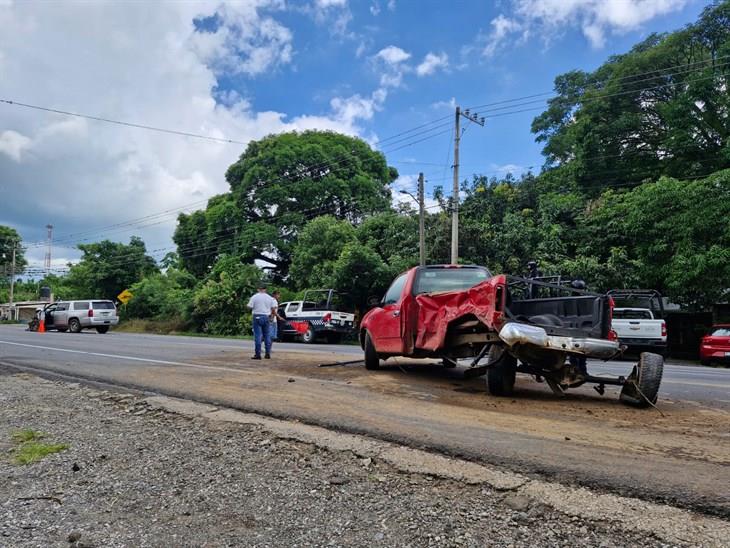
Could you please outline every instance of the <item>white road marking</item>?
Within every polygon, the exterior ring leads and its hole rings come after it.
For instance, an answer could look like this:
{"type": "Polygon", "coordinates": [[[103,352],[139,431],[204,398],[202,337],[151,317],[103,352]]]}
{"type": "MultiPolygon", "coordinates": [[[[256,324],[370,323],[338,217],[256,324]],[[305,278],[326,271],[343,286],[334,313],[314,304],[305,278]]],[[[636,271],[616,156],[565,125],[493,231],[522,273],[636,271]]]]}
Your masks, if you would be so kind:
{"type": "Polygon", "coordinates": [[[195,364],[179,362],[153,359],[111,354],[101,353],[60,348],[51,347],[40,345],[35,345],[6,341],[0,341],[0,344],[5,344],[24,347],[79,354],[135,361],[187,367],[208,370],[217,370],[231,372],[252,373],[251,371],[208,365],[195,364]]]}

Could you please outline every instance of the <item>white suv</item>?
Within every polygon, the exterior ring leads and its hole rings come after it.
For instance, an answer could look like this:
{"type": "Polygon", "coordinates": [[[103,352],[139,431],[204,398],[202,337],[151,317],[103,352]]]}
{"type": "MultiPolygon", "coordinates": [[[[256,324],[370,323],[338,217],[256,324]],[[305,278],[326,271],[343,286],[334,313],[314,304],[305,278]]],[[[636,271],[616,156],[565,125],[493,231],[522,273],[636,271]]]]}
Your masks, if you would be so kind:
{"type": "Polygon", "coordinates": [[[56,308],[52,313],[54,326],[60,331],[68,331],[77,333],[84,329],[95,328],[98,333],[106,333],[112,325],[118,325],[118,317],[114,302],[107,300],[86,300],[82,301],[64,301],[58,302],[56,308]]]}

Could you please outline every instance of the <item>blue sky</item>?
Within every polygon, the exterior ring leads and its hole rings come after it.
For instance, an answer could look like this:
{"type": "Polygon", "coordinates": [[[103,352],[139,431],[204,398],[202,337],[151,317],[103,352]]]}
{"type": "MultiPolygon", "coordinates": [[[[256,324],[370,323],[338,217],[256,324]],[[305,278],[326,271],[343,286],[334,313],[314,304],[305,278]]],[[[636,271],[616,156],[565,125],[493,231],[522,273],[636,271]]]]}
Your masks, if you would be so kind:
{"type": "MultiPolygon", "coordinates": [[[[556,75],[574,69],[593,70],[613,54],[625,52],[650,33],[671,31],[694,21],[707,3],[697,0],[519,0],[446,2],[391,0],[312,0],[286,3],[280,0],[249,0],[232,4],[201,2],[141,4],[0,2],[0,26],[6,33],[0,44],[0,98],[247,142],[273,132],[314,128],[332,129],[360,136],[388,151],[416,139],[378,145],[378,141],[453,113],[454,103],[467,107],[550,91],[556,75]]],[[[114,126],[0,104],[0,191],[4,197],[0,223],[17,227],[26,241],[43,240],[45,224],[54,223],[59,240],[53,263],[59,265],[78,256],[75,243],[107,238],[125,240],[138,233],[160,257],[169,249],[176,213],[227,189],[222,174],[244,148],[114,126]],[[103,227],[164,212],[168,214],[113,229],[103,227]]],[[[531,167],[539,171],[543,157],[528,128],[540,105],[534,111],[487,119],[485,127],[469,126],[462,141],[461,175],[519,173],[531,167]]],[[[428,193],[437,184],[450,185],[452,133],[445,133],[386,155],[403,176],[396,186],[411,189],[418,171],[426,173],[428,193]]],[[[29,255],[34,264],[42,260],[43,248],[30,246],[29,255]]]]}

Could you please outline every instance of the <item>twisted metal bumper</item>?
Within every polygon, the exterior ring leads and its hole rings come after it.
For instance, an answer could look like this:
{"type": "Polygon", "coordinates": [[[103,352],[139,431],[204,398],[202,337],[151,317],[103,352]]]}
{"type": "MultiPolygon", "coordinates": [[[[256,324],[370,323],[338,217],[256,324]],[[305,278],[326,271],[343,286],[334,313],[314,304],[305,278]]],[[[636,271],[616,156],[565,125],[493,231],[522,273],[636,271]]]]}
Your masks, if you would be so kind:
{"type": "Polygon", "coordinates": [[[499,337],[510,347],[517,345],[531,345],[548,350],[552,350],[573,353],[601,359],[609,359],[620,352],[620,342],[601,339],[549,335],[542,327],[512,322],[503,326],[499,333],[499,337]]]}

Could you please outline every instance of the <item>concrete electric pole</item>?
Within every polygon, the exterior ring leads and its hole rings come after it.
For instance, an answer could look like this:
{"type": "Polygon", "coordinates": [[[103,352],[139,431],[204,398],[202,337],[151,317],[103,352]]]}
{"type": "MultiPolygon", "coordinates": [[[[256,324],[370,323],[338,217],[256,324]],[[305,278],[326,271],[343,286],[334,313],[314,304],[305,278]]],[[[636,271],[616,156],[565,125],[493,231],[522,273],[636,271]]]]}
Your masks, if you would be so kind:
{"type": "Polygon", "coordinates": [[[16,315],[14,311],[14,290],[16,259],[16,253],[17,243],[13,242],[12,256],[11,269],[11,274],[9,294],[9,299],[10,319],[14,320],[16,315]]]}
{"type": "Polygon", "coordinates": [[[418,191],[419,213],[419,260],[420,266],[425,266],[426,262],[425,255],[425,213],[424,180],[424,174],[421,172],[418,179],[418,191]]]}
{"type": "Polygon", "coordinates": [[[424,178],[423,173],[419,173],[418,182],[418,196],[417,198],[410,192],[406,190],[399,190],[401,194],[407,195],[417,203],[419,207],[419,263],[421,266],[425,266],[425,208],[424,185],[424,178]]]}
{"type": "Polygon", "coordinates": [[[46,225],[47,231],[47,249],[44,264],[46,272],[47,277],[50,273],[52,258],[52,244],[53,226],[49,224],[46,225]]]}
{"type": "Polygon", "coordinates": [[[478,113],[472,113],[467,108],[463,113],[458,105],[455,112],[454,160],[452,206],[452,230],[451,253],[451,264],[458,264],[459,234],[459,150],[461,137],[460,120],[462,116],[470,121],[484,127],[485,120],[484,117],[479,118],[478,113]]]}

